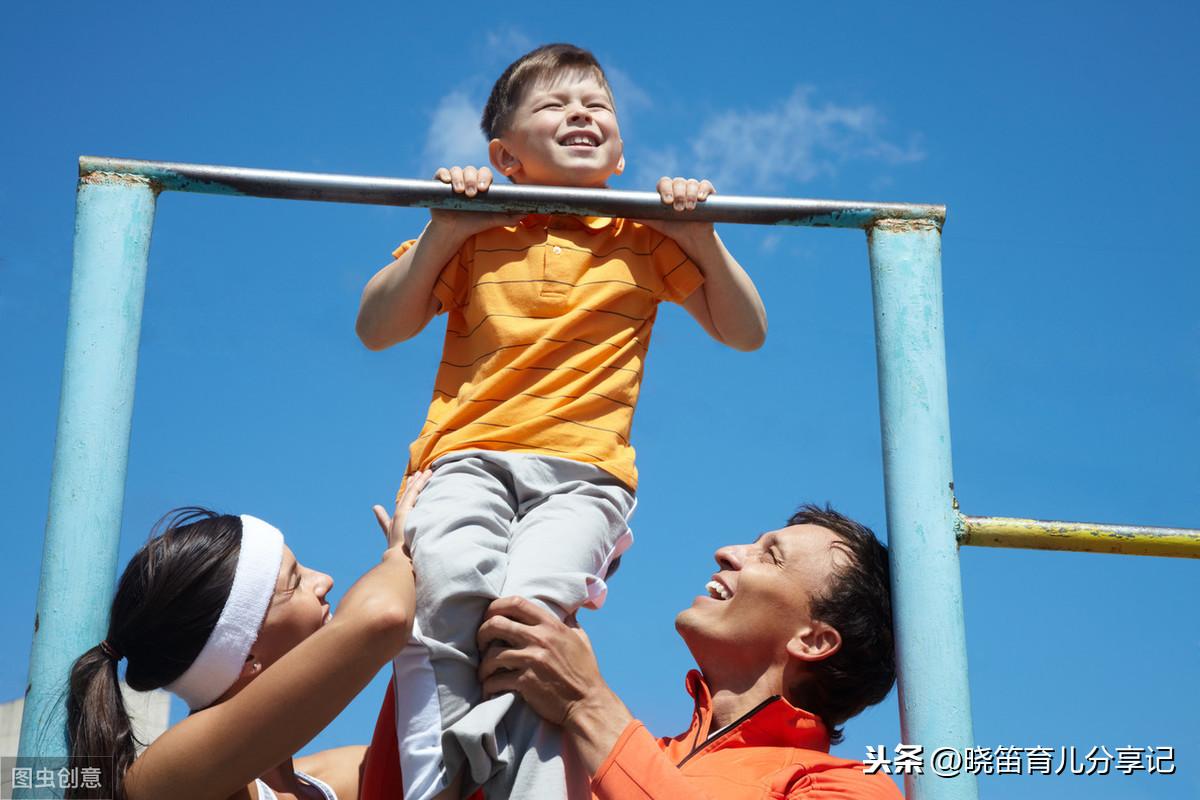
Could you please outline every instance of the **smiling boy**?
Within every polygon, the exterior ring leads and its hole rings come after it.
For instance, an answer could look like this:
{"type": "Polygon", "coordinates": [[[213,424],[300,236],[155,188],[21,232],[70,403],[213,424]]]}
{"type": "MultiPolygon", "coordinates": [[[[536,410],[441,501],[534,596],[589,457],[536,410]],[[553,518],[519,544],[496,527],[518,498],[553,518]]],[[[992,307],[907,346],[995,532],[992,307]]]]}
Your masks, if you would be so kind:
{"type": "MultiPolygon", "coordinates": [[[[626,523],[634,508],[637,474],[629,436],[651,329],[660,301],[678,302],[716,339],[738,350],[755,350],[765,338],[765,311],[751,280],[707,223],[688,222],[686,212],[714,192],[708,181],[663,178],[657,188],[663,201],[680,211],[680,222],[434,211],[420,238],[403,243],[364,289],[356,330],[366,346],[378,350],[412,337],[440,311],[448,314],[445,344],[425,425],[410,448],[409,473],[432,468],[433,476],[412,513],[406,531],[418,578],[418,633],[394,663],[399,702],[397,723],[406,800],[453,795],[486,784],[488,797],[570,797],[559,737],[510,694],[480,702],[475,634],[489,601],[503,595],[528,596],[562,618],[583,606],[600,607],[609,568],[633,540],[626,523]]],[[[481,120],[493,167],[515,183],[603,188],[625,165],[614,100],[604,73],[590,52],[560,43],[541,47],[514,62],[496,82],[481,120]]],[[[440,168],[435,176],[470,197],[489,188],[491,169],[440,168]]]]}

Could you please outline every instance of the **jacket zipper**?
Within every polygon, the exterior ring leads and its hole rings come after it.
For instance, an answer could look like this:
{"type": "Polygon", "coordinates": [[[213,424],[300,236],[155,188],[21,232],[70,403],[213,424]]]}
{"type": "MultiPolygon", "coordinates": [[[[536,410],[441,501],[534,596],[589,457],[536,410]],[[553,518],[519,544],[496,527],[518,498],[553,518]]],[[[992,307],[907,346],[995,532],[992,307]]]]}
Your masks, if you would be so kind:
{"type": "Polygon", "coordinates": [[[696,745],[688,755],[678,762],[677,768],[681,768],[685,764],[694,756],[713,742],[731,731],[770,704],[780,699],[779,694],[768,698],[755,707],[744,714],[736,720],[728,724],[716,732],[711,734],[704,742],[696,745]]]}

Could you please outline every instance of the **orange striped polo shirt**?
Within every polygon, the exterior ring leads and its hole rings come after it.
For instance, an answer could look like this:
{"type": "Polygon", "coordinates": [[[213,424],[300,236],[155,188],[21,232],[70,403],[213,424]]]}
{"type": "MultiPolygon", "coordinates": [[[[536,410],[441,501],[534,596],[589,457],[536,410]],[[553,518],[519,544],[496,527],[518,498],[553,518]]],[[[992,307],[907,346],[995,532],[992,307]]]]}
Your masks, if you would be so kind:
{"type": "MultiPolygon", "coordinates": [[[[652,326],[660,300],[682,301],[704,282],[702,274],[674,241],[637,222],[623,219],[530,215],[516,225],[488,230],[468,239],[441,271],[434,292],[448,318],[445,342],[429,411],[420,435],[411,445],[409,470],[422,469],[444,454],[476,449],[534,453],[593,463],[636,490],[637,474],[629,437],[652,326]]],[[[396,258],[414,244],[412,239],[393,251],[396,258]]]]}

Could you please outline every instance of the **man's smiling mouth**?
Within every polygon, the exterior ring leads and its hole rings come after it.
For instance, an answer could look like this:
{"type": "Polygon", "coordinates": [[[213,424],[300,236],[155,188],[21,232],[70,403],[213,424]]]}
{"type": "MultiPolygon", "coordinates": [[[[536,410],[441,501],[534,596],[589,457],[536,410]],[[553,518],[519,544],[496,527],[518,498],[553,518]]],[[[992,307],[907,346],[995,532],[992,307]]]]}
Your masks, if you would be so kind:
{"type": "Polygon", "coordinates": [[[719,582],[715,580],[710,580],[705,587],[710,597],[723,601],[728,600],[732,597],[732,593],[729,589],[719,582]]]}

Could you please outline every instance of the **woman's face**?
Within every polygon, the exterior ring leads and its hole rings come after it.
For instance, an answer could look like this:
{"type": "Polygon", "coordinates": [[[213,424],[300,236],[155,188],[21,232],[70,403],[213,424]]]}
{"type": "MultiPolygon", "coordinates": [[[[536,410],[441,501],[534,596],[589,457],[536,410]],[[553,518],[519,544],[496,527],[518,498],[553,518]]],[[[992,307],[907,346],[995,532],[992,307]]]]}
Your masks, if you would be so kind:
{"type": "Polygon", "coordinates": [[[265,669],[329,621],[332,610],[325,598],[332,587],[333,579],[328,575],[300,565],[291,550],[285,545],[276,587],[261,630],[251,653],[252,658],[261,664],[260,670],[265,669]]]}

